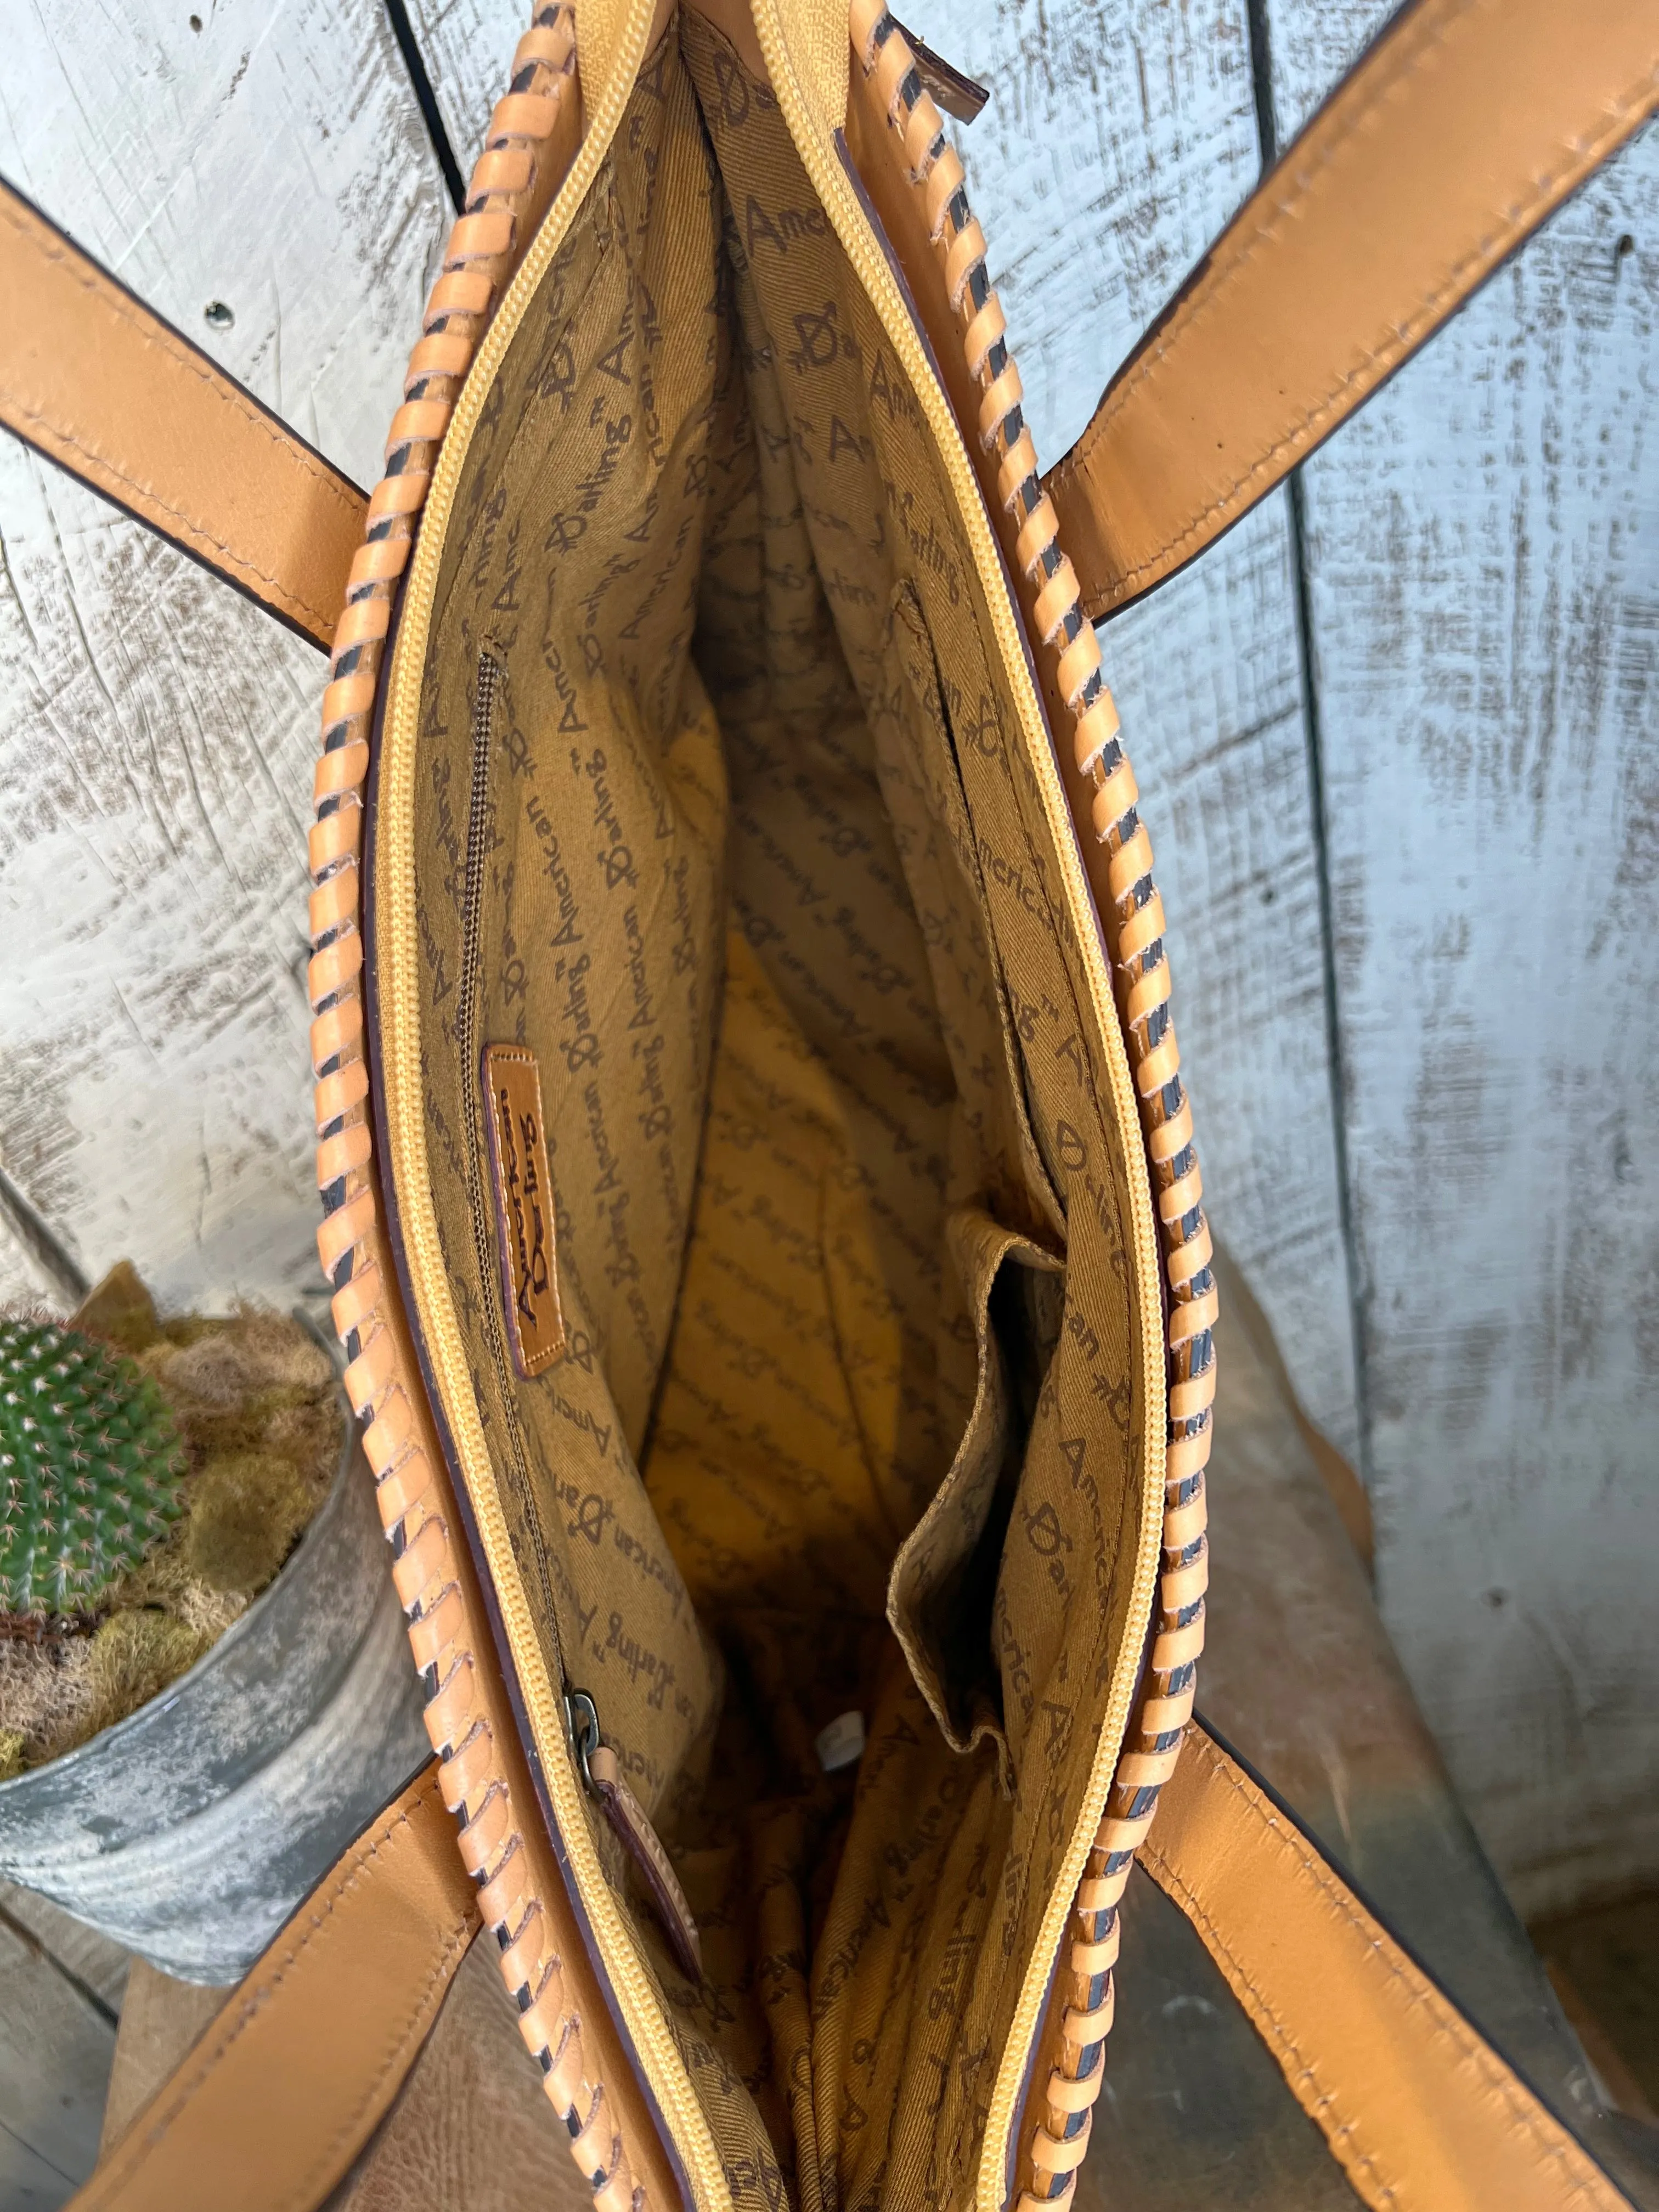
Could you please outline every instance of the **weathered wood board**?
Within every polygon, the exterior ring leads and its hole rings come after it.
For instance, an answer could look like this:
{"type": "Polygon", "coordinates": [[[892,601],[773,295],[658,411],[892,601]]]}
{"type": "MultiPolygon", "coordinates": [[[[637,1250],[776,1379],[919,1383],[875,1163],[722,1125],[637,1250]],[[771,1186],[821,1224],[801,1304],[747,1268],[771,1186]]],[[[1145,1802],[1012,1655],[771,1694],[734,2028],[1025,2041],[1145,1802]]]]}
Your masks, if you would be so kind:
{"type": "MultiPolygon", "coordinates": [[[[316,1204],[307,1157],[303,848],[322,661],[261,613],[5,439],[0,450],[0,1164],[89,1275],[129,1254],[173,1304],[312,1290],[316,1204]]],[[[372,0],[161,5],[143,0],[112,15],[27,9],[8,20],[0,170],[125,281],[357,478],[372,481],[423,295],[451,211],[385,11],[372,0]]],[[[0,1297],[63,1293],[9,1236],[0,1246],[0,1297]]]]}
{"type": "MultiPolygon", "coordinates": [[[[1368,1379],[1369,1454],[1383,1612],[1487,1847],[1528,1913],[1651,1879],[1659,1863],[1659,1645],[1651,1585],[1659,1540],[1659,477],[1652,398],[1659,379],[1659,135],[1650,131],[1599,174],[1304,473],[1317,699],[1325,769],[1348,1144],[1368,1379]]],[[[1277,108],[1288,137],[1389,10],[1347,0],[1269,0],[1277,108]]]]}
{"type": "MultiPolygon", "coordinates": [[[[9,440],[0,447],[0,526],[7,559],[0,607],[0,782],[11,801],[0,818],[0,933],[13,952],[0,974],[0,1135],[5,1169],[93,1276],[131,1255],[161,1298],[174,1304],[252,1291],[286,1300],[313,1287],[316,1200],[307,1150],[303,836],[313,749],[319,656],[238,596],[9,440]]],[[[8,1295],[41,1287],[33,1262],[8,1295]]]]}
{"type": "Polygon", "coordinates": [[[0,2205],[7,2212],[52,2212],[69,2199],[95,2164],[102,2112],[114,2054],[116,2035],[114,2013],[59,1964],[36,1935],[0,1905],[0,2205]]]}
{"type": "Polygon", "coordinates": [[[65,1974],[80,1985],[94,2006],[113,2019],[121,2012],[132,1954],[101,1931],[90,1928],[40,1894],[0,1881],[0,1919],[4,1919],[49,1954],[65,1974]]]}
{"type": "Polygon", "coordinates": [[[507,90],[513,54],[531,15],[530,0],[409,0],[408,15],[426,65],[442,123],[463,178],[470,177],[495,106],[507,90]]]}

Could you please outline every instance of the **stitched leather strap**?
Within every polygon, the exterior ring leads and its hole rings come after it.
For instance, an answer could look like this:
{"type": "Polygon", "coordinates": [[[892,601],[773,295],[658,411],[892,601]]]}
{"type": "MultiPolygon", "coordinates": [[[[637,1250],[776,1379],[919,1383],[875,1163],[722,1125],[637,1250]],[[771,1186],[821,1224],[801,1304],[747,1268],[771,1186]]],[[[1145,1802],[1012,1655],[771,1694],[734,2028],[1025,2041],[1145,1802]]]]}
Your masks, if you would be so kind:
{"type": "Polygon", "coordinates": [[[441,1797],[434,1760],[366,1832],[296,1914],[73,2200],[69,2212],[313,2212],[349,2169],[404,2082],[480,1922],[473,1890],[455,1849],[453,1826],[441,1797]]]}
{"type": "Polygon", "coordinates": [[[1154,1827],[1139,1852],[1145,1868],[1187,1915],[1363,2202],[1389,2212],[1629,2212],[1628,2201],[1345,1885],[1291,1819],[1197,1722],[1192,1723],[1154,1827]]]}
{"type": "Polygon", "coordinates": [[[1194,557],[1279,483],[1402,363],[1555,207],[1651,112],[1659,99],[1659,9],[1638,0],[1416,0],[1393,21],[1206,255],[1180,295],[1110,383],[1087,429],[1046,481],[1090,616],[1097,619],[1133,601],[1194,557]]]}
{"type": "Polygon", "coordinates": [[[365,520],[365,495],[173,329],[130,295],[9,187],[0,185],[0,422],[54,462],[240,589],[320,647],[330,643],[365,520]]]}

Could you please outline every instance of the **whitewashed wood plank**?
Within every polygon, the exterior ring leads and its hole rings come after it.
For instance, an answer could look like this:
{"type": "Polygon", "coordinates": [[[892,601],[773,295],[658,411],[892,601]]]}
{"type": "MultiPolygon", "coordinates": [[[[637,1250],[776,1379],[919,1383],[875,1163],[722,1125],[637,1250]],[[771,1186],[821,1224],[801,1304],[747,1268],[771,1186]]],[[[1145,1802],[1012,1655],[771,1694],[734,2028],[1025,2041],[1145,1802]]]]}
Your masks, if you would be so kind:
{"type": "MultiPolygon", "coordinates": [[[[0,459],[0,768],[9,803],[0,830],[0,908],[9,956],[0,972],[0,1163],[90,1274],[128,1255],[174,1304],[312,1290],[316,1200],[306,1161],[303,846],[321,657],[7,440],[0,459]]],[[[0,168],[89,250],[358,479],[371,482],[450,209],[386,13],[374,0],[224,0],[201,9],[139,0],[112,15],[28,7],[9,18],[0,106],[0,168]],[[221,329],[204,312],[217,301],[234,318],[221,329]]],[[[0,1244],[0,1297],[40,1292],[40,1264],[0,1244]]]]}
{"type": "Polygon", "coordinates": [[[9,12],[0,120],[0,171],[106,265],[362,483],[373,483],[410,343],[451,210],[384,7],[361,0],[216,0],[192,13],[184,0],[137,0],[118,10],[97,12],[34,5],[9,12]],[[228,329],[206,315],[216,302],[234,317],[228,329]]]}
{"type": "MultiPolygon", "coordinates": [[[[0,973],[0,1123],[7,1172],[70,1244],[89,1277],[131,1255],[165,1301],[308,1294],[313,1286],[316,1198],[308,1156],[304,848],[320,656],[240,597],[9,439],[0,442],[0,934],[9,951],[0,973]]],[[[25,1296],[40,1284],[34,1263],[5,1293],[25,1296]]]]}
{"type": "MultiPolygon", "coordinates": [[[[1269,503],[1202,562],[1100,633],[1144,802],[1170,923],[1176,1024],[1190,1076],[1211,1213],[1272,1320],[1304,1406],[1346,1453],[1357,1448],[1352,1331],[1339,1202],[1326,1023],[1321,925],[1286,516],[1281,498],[1269,503]]],[[[1173,9],[1143,0],[1132,6],[913,3],[905,20],[993,91],[981,118],[955,132],[988,240],[1041,455],[1057,459],[1086,423],[1106,380],[1255,183],[1260,164],[1246,11],[1240,0],[1173,9]]]]}
{"type": "Polygon", "coordinates": [[[32,1939],[114,2020],[120,2014],[131,1956],[121,1945],[66,1913],[44,1897],[9,1882],[0,1882],[0,1916],[32,1939]]]}
{"type": "Polygon", "coordinates": [[[7,2212],[50,2212],[66,2201],[95,2164],[102,2111],[114,2052],[115,2026],[27,1936],[0,1918],[0,2193],[7,2212]]]}
{"type": "Polygon", "coordinates": [[[439,111],[463,177],[469,176],[495,106],[507,90],[514,52],[532,15],[529,0],[409,0],[408,15],[428,71],[439,111]]]}
{"type": "MultiPolygon", "coordinates": [[[[1659,136],[1650,131],[1588,186],[1304,472],[1356,1231],[1364,1274],[1380,1589],[1386,1617],[1483,1838],[1524,1911],[1538,1913],[1651,1881],[1659,1869],[1659,1662],[1650,1583],[1659,1537],[1653,1446],[1659,1423],[1659,136]]],[[[1388,9],[1344,0],[1272,0],[1275,92],[1287,131],[1309,112],[1388,9]]]]}

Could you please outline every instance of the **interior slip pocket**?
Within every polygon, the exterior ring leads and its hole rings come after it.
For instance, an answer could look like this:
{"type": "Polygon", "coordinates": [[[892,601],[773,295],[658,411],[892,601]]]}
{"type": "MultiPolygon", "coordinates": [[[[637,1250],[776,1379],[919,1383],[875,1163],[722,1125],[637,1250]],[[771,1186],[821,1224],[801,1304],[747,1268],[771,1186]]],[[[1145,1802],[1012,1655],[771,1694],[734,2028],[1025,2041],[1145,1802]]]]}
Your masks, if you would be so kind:
{"type": "MultiPolygon", "coordinates": [[[[871,718],[881,784],[927,948],[941,1024],[957,1089],[961,1128],[955,1168],[979,1178],[971,1195],[1063,1247],[1065,1216],[1056,1182],[1032,1124],[1015,1013],[990,925],[990,908],[933,646],[915,585],[908,577],[897,585],[890,606],[884,652],[889,694],[871,718]]],[[[958,1200],[971,1194],[958,1181],[953,1194],[958,1200]]]]}
{"type": "Polygon", "coordinates": [[[1063,1308],[1064,1262],[976,1207],[961,1207],[949,1216],[946,1231],[951,1262],[965,1294],[977,1363],[973,1401],[951,1467],[925,1512],[897,1552],[888,1584],[887,1616],[917,1684],[951,1748],[966,1753],[988,1737],[996,1743],[1001,1788],[1011,1793],[1014,1780],[992,1619],[1003,1553],[1038,1395],[1058,1337],[1063,1308]]]}

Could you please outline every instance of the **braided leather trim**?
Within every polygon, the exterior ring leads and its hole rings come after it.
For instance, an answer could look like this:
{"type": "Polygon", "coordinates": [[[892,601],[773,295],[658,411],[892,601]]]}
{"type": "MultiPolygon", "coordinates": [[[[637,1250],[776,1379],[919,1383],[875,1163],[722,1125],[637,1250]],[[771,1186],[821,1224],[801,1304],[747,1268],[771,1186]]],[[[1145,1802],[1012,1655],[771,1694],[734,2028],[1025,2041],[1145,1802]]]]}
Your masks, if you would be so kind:
{"type": "Polygon", "coordinates": [[[1027,619],[1071,717],[1076,768],[1091,787],[1092,833],[1107,854],[1103,930],[1141,1112],[1168,1296],[1169,1425],[1158,1612],[1145,1680],[1075,1902],[1055,2058],[1048,2077],[1045,2109],[1024,2151],[1031,2171],[1018,2212],[1070,2205],[1104,2076],[1105,2042],[1113,2019],[1120,1905],[1135,1852],[1149,1830],[1161,1790],[1174,1769],[1193,1704],[1208,1581],[1205,1470],[1210,1454],[1216,1367],[1212,1331],[1218,1304],[1189,1106],[1180,1076],[1162,904],[1152,877],[1152,849],[1093,629],[1083,613],[1073,566],[1058,544],[1055,510],[1042,488],[1033,441],[1023,418],[1021,380],[1006,341],[1006,318],[986,272],[986,240],[969,206],[963,168],[907,41],[881,0],[851,0],[851,34],[856,62],[875,85],[897,143],[890,148],[919,197],[958,325],[966,366],[981,396],[976,436],[994,480],[1027,619]]]}
{"type": "Polygon", "coordinates": [[[353,562],[325,690],[310,844],[312,958],[308,973],[319,1184],[325,1212],[318,1242],[337,1328],[350,1358],[345,1385],[360,1420],[416,1662],[430,1693],[425,1716],[445,1803],[459,1820],[460,1856],[477,1883],[482,1919],[496,1935],[503,1977],[520,2008],[520,2027],[601,2212],[649,2212],[603,2086],[589,2066],[579,2021],[549,1939],[550,1915],[530,1874],[530,1860],[488,1717],[477,1710],[479,1659],[440,1485],[398,1374],[398,1328],[383,1286],[386,1258],[370,1168],[372,1141],[363,1035],[361,845],[371,722],[397,586],[408,564],[441,441],[483,334],[564,173],[580,133],[574,16],[568,0],[541,0],[514,55],[510,89],[496,107],[423,317],[386,448],[386,471],[369,501],[365,540],[353,562]]]}

